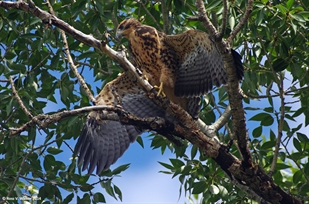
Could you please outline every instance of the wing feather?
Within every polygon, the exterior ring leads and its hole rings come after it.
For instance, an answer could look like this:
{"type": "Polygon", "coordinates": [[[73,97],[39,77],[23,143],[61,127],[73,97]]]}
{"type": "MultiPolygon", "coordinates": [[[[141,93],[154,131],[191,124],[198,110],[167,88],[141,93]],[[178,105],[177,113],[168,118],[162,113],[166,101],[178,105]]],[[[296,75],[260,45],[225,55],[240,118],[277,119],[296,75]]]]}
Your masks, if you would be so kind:
{"type": "MultiPolygon", "coordinates": [[[[221,55],[215,44],[211,39],[209,35],[201,31],[195,30],[190,30],[178,35],[166,35],[162,40],[172,49],[174,49],[177,54],[180,61],[175,84],[175,95],[182,97],[193,97],[202,95],[212,90],[214,86],[220,86],[227,83],[226,71],[224,67],[224,63],[221,55]]],[[[241,61],[241,56],[234,50],[232,51],[239,78],[241,79],[243,75],[243,69],[241,61]]]]}
{"type": "MultiPolygon", "coordinates": [[[[101,120],[103,111],[94,111],[89,114],[80,136],[75,147],[74,154],[79,154],[78,165],[83,165],[82,169],[83,171],[88,168],[88,173],[91,174],[96,167],[96,173],[98,174],[103,170],[107,169],[118,160],[129,147],[130,143],[134,142],[137,138],[144,130],[131,125],[124,125],[117,121],[113,121],[101,120]]],[[[103,96],[108,96],[115,100],[120,98],[121,101],[116,102],[120,105],[127,111],[138,117],[165,117],[165,113],[163,109],[155,104],[152,100],[147,97],[146,93],[142,91],[137,84],[132,84],[127,75],[123,74],[114,81],[106,86],[99,95],[101,100],[100,104],[104,104],[103,96]],[[114,97],[110,97],[112,93],[114,97]]],[[[115,101],[109,101],[109,103],[115,103],[115,101]]]]}

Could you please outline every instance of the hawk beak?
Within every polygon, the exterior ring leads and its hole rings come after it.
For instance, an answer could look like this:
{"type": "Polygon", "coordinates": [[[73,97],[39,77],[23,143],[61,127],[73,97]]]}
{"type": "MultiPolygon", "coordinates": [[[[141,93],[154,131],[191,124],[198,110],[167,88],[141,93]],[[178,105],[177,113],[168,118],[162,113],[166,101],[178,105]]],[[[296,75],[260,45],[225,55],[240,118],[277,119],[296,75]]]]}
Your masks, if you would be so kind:
{"type": "Polygon", "coordinates": [[[122,34],[122,30],[118,29],[116,31],[116,37],[117,39],[121,39],[123,37],[122,34]]]}

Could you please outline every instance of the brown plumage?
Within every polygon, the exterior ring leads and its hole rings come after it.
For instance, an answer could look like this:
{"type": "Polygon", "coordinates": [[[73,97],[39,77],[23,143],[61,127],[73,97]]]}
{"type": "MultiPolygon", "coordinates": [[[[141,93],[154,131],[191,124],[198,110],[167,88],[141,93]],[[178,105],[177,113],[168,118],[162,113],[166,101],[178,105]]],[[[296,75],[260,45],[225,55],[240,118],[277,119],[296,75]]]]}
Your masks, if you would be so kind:
{"type": "MultiPolygon", "coordinates": [[[[212,90],[214,85],[218,87],[223,84],[226,84],[227,80],[226,73],[222,57],[215,44],[211,39],[209,35],[201,31],[195,30],[189,30],[181,34],[175,35],[168,35],[157,31],[154,27],[143,25],[134,18],[123,20],[119,25],[117,31],[117,36],[127,38],[129,42],[129,48],[133,59],[137,66],[149,80],[150,84],[154,86],[159,86],[171,101],[178,104],[188,111],[193,118],[197,118],[199,110],[198,101],[196,98],[212,90]]],[[[240,80],[243,75],[243,68],[241,62],[241,58],[237,52],[233,50],[232,51],[240,80]]]]}
{"type": "MultiPolygon", "coordinates": [[[[192,117],[196,119],[199,113],[200,96],[212,90],[213,86],[219,86],[227,82],[226,74],[222,57],[215,44],[207,34],[201,31],[195,30],[189,30],[181,34],[175,35],[167,35],[150,26],[140,24],[136,19],[133,18],[122,21],[117,28],[117,36],[127,38],[129,42],[129,47],[134,65],[141,70],[143,75],[148,78],[151,85],[159,87],[166,95],[170,100],[184,108],[192,117]]],[[[79,154],[79,164],[83,163],[83,170],[89,166],[88,172],[91,174],[96,166],[98,175],[103,169],[109,168],[124,152],[128,147],[144,130],[131,125],[123,125],[119,122],[102,120],[100,116],[107,112],[99,111],[94,111],[89,114],[85,125],[79,138],[75,148],[75,154],[79,154]]],[[[139,117],[153,117],[158,116],[170,120],[172,118],[165,114],[162,108],[153,103],[147,96],[145,92],[130,73],[126,72],[105,86],[96,99],[98,105],[122,106],[125,110],[139,117]]],[[[232,50],[233,55],[239,79],[243,78],[243,69],[240,56],[236,51],[232,50]]]]}

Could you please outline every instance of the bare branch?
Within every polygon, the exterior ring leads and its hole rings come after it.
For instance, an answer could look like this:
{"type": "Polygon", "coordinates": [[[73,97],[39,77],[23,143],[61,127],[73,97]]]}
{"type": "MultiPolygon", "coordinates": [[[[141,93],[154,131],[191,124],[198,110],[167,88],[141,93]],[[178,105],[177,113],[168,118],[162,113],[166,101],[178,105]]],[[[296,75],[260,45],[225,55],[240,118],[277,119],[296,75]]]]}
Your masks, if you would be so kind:
{"type": "Polygon", "coordinates": [[[164,30],[165,33],[168,34],[169,28],[168,13],[168,9],[167,11],[165,0],[160,0],[161,4],[162,15],[164,30]]]}
{"type": "Polygon", "coordinates": [[[210,124],[210,128],[215,129],[216,131],[223,127],[223,126],[227,124],[227,123],[230,118],[231,114],[231,110],[230,105],[228,105],[223,113],[218,119],[216,122],[211,125],[210,124]]]}
{"type": "Polygon", "coordinates": [[[22,170],[25,163],[26,158],[27,160],[28,153],[23,159],[19,167],[17,174],[16,173],[15,178],[7,195],[7,197],[10,197],[13,192],[18,181],[22,170]]]}
{"type": "Polygon", "coordinates": [[[218,32],[214,25],[211,22],[206,13],[206,8],[205,10],[204,2],[201,0],[197,0],[196,2],[196,6],[199,13],[199,19],[203,24],[211,36],[213,36],[215,41],[219,41],[222,40],[217,38],[218,34],[218,32]]]}
{"type": "Polygon", "coordinates": [[[221,40],[224,35],[226,30],[227,20],[228,16],[227,18],[228,14],[227,16],[228,12],[228,5],[227,0],[223,0],[223,14],[222,23],[222,27],[220,32],[218,36],[219,40],[220,38],[221,40]]]}
{"type": "MultiPolygon", "coordinates": [[[[162,31],[162,30],[161,26],[160,26],[155,18],[150,12],[143,2],[143,0],[139,0],[138,2],[142,5],[144,9],[147,13],[152,19],[156,25],[159,30],[162,31]]],[[[146,2],[148,2],[147,0],[146,2]]]]}
{"type": "Polygon", "coordinates": [[[14,84],[13,77],[10,77],[9,80],[11,85],[12,91],[13,94],[18,103],[23,111],[27,116],[29,118],[32,120],[41,127],[42,127],[41,121],[37,120],[28,110],[25,106],[18,94],[14,84]]]}
{"type": "MultiPolygon", "coordinates": [[[[11,128],[11,132],[10,135],[12,136],[20,133],[21,132],[26,130],[35,125],[37,123],[34,121],[39,121],[42,127],[44,128],[51,124],[58,122],[62,119],[68,117],[84,113],[87,113],[91,111],[105,110],[110,111],[115,111],[116,109],[115,107],[105,106],[88,106],[90,107],[85,107],[73,110],[67,111],[58,112],[54,114],[50,115],[45,114],[41,114],[35,117],[32,117],[30,121],[18,128],[11,128]]],[[[114,115],[107,115],[106,118],[108,120],[118,120],[118,118],[116,118],[116,114],[114,115]]]]}
{"type": "Polygon", "coordinates": [[[253,7],[253,0],[248,0],[248,4],[245,12],[242,18],[239,23],[238,23],[234,29],[230,34],[230,35],[227,40],[230,44],[236,36],[237,34],[243,27],[247,22],[250,15],[252,11],[253,7]]]}
{"type": "MultiPolygon", "coordinates": [[[[60,31],[62,38],[64,46],[64,49],[67,56],[67,59],[70,65],[70,67],[72,71],[78,80],[80,84],[84,90],[91,102],[94,104],[96,103],[96,99],[95,98],[88,87],[83,78],[79,73],[77,69],[77,67],[74,63],[72,57],[70,53],[69,46],[67,41],[65,32],[61,29],[60,30],[60,31]]],[[[54,11],[51,4],[48,0],[47,3],[51,14],[55,15],[54,11]]]]}
{"type": "Polygon", "coordinates": [[[276,169],[276,166],[279,154],[281,139],[283,135],[283,129],[285,114],[285,96],[284,94],[283,73],[280,73],[280,82],[281,82],[278,86],[280,94],[280,99],[281,103],[280,110],[280,117],[278,121],[278,135],[274,152],[273,157],[272,163],[269,171],[269,175],[272,176],[272,175],[276,169]]]}
{"type": "Polygon", "coordinates": [[[230,52],[230,46],[228,41],[225,41],[219,38],[217,30],[214,27],[207,16],[203,1],[201,0],[197,0],[196,5],[199,12],[200,20],[206,28],[211,36],[213,37],[222,55],[226,69],[228,78],[228,82],[227,91],[229,98],[231,109],[232,119],[235,135],[237,138],[238,146],[244,161],[244,164],[248,166],[252,166],[252,159],[251,154],[248,147],[248,135],[246,127],[245,115],[242,102],[243,95],[241,90],[239,86],[239,82],[233,58],[230,52]]]}

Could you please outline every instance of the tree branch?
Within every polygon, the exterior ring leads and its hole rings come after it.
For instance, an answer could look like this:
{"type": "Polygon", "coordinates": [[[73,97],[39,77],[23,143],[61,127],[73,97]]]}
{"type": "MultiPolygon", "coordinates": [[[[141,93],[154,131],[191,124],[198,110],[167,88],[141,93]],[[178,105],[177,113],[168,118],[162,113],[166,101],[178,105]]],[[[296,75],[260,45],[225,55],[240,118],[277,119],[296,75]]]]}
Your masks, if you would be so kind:
{"type": "MultiPolygon", "coordinates": [[[[84,90],[91,102],[94,104],[96,103],[96,99],[95,98],[88,87],[81,75],[79,73],[77,69],[77,67],[74,63],[71,55],[70,52],[69,46],[67,41],[65,32],[61,29],[60,30],[60,31],[62,38],[64,46],[64,49],[67,56],[67,59],[70,65],[70,67],[72,71],[78,80],[80,84],[84,90]]],[[[50,12],[54,17],[55,15],[55,14],[51,4],[49,1],[50,0],[47,0],[47,2],[50,12]]]]}
{"type": "Polygon", "coordinates": [[[164,30],[164,31],[167,35],[169,32],[169,28],[168,13],[168,9],[167,11],[165,0],[160,0],[161,4],[162,15],[164,30]]]}
{"type": "Polygon", "coordinates": [[[42,125],[41,121],[37,120],[36,117],[33,116],[28,110],[25,106],[18,94],[14,84],[13,77],[10,77],[9,79],[11,86],[13,95],[17,101],[23,111],[28,117],[29,118],[32,120],[41,127],[42,127],[42,125]]]}
{"type": "Polygon", "coordinates": [[[250,15],[252,11],[253,7],[253,2],[254,4],[253,0],[248,0],[248,4],[245,12],[242,18],[239,23],[238,23],[234,29],[230,34],[230,35],[227,40],[230,44],[236,36],[238,32],[242,29],[247,22],[250,15]]]}
{"type": "Polygon", "coordinates": [[[222,23],[222,27],[220,32],[218,36],[219,39],[222,39],[223,35],[224,36],[226,29],[227,22],[228,6],[227,0],[223,0],[223,14],[222,23]]]}
{"type": "Polygon", "coordinates": [[[228,81],[227,91],[230,103],[231,109],[232,119],[234,131],[237,138],[238,146],[241,154],[243,158],[244,165],[249,167],[253,165],[252,160],[251,154],[248,148],[248,134],[246,128],[246,123],[244,110],[243,106],[242,101],[243,96],[239,86],[239,82],[233,58],[230,52],[230,45],[228,41],[223,40],[219,38],[217,30],[214,27],[207,16],[203,1],[201,0],[197,0],[196,5],[199,12],[200,20],[209,32],[209,33],[214,39],[217,45],[217,46],[221,53],[223,58],[227,73],[228,81]]]}
{"type": "MultiPolygon", "coordinates": [[[[289,195],[277,186],[270,177],[265,174],[258,166],[253,166],[247,165],[228,152],[226,147],[220,144],[216,139],[208,137],[200,131],[196,123],[188,113],[179,106],[171,102],[166,98],[164,99],[157,97],[148,82],[142,79],[134,66],[120,53],[113,50],[105,44],[107,42],[101,42],[88,35],[76,30],[66,23],[42,10],[36,7],[30,0],[29,5],[24,2],[0,2],[0,6],[8,9],[13,8],[19,9],[31,13],[46,22],[56,26],[62,29],[76,39],[86,44],[101,50],[121,65],[121,67],[131,72],[145,88],[149,93],[150,98],[158,105],[160,106],[178,122],[174,124],[173,130],[167,129],[173,134],[178,134],[182,136],[193,144],[200,148],[202,153],[212,158],[232,180],[234,180],[240,184],[248,187],[257,195],[270,202],[277,203],[301,203],[292,196],[289,195]]],[[[229,87],[228,91],[233,119],[234,130],[238,138],[241,139],[246,135],[244,114],[241,101],[242,98],[239,92],[239,86],[231,54],[227,50],[228,46],[223,42],[217,43],[219,49],[222,53],[227,69],[229,87]],[[239,119],[239,123],[234,121],[239,119]]],[[[72,114],[72,111],[64,111],[63,114],[72,114]]],[[[117,110],[117,107],[112,107],[110,111],[117,110]]],[[[51,119],[49,118],[45,119],[41,116],[44,121],[51,119]]],[[[92,107],[92,110],[99,107],[92,107]]],[[[53,115],[60,117],[58,114],[53,115]]],[[[202,2],[199,0],[196,2],[202,2]]],[[[246,139],[245,146],[246,148],[246,139]]]]}
{"type": "MultiPolygon", "coordinates": [[[[150,12],[143,2],[143,0],[139,0],[138,2],[142,5],[144,9],[147,13],[152,19],[156,25],[159,30],[162,31],[162,29],[158,22],[157,22],[155,18],[150,12]]],[[[148,2],[147,0],[146,2],[148,2]]]]}
{"type": "Polygon", "coordinates": [[[196,2],[196,6],[199,14],[199,19],[202,23],[211,36],[215,38],[214,39],[215,41],[219,41],[222,40],[218,38],[218,32],[214,25],[211,22],[207,15],[206,10],[204,4],[205,3],[201,0],[197,0],[196,2]]]}
{"type": "Polygon", "coordinates": [[[270,169],[269,174],[271,177],[275,170],[279,154],[280,147],[281,141],[283,134],[283,129],[285,114],[285,99],[284,90],[283,77],[283,73],[280,73],[280,82],[281,82],[278,86],[280,94],[280,99],[281,103],[280,110],[280,116],[278,122],[278,135],[274,152],[273,158],[270,169]]]}

